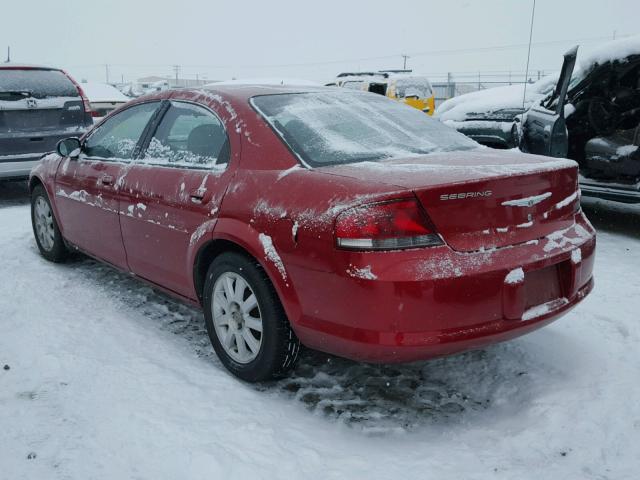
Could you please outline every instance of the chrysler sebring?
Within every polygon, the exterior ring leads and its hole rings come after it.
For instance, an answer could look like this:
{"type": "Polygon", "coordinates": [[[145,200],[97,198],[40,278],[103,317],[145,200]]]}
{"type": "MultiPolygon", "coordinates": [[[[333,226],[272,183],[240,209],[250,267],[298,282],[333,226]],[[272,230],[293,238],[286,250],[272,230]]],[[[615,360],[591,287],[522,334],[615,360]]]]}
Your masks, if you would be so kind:
{"type": "Polygon", "coordinates": [[[33,230],[39,251],[47,260],[62,262],[71,250],[78,250],[131,274],[166,292],[202,308],[212,345],[225,367],[246,381],[261,381],[283,374],[294,365],[301,345],[355,360],[373,362],[408,362],[472,349],[527,333],[560,317],[591,291],[596,234],[580,209],[576,165],[573,161],[488,149],[412,108],[374,94],[329,88],[252,85],[213,85],[210,89],[167,91],[133,101],[108,116],[82,137],[65,139],[33,169],[30,180],[33,230]]]}

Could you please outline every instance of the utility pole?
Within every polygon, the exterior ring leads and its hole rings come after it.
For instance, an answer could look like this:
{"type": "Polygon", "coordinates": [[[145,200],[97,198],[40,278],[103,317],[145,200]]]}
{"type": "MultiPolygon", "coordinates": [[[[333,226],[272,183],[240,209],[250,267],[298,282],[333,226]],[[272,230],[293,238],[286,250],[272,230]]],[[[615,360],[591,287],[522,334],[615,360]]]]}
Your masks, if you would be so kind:
{"type": "Polygon", "coordinates": [[[105,64],[105,73],[106,83],[109,84],[109,65],[107,64],[105,64]]]}
{"type": "Polygon", "coordinates": [[[404,54],[400,55],[403,57],[403,70],[406,70],[407,66],[407,59],[410,58],[408,55],[404,54]]]}
{"type": "Polygon", "coordinates": [[[180,65],[174,65],[173,67],[175,74],[175,84],[176,88],[178,86],[178,82],[180,70],[181,69],[180,65]]]}

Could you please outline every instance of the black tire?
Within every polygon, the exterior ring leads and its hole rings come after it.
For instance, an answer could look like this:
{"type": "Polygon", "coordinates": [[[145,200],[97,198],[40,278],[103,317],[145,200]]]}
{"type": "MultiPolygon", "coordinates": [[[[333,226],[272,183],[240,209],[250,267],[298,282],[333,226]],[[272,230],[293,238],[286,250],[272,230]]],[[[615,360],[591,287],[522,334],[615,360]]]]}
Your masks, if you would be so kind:
{"type": "Polygon", "coordinates": [[[283,376],[295,365],[300,349],[300,343],[290,325],[274,287],[262,267],[253,259],[235,252],[226,252],[215,258],[208,270],[203,293],[203,305],[207,330],[213,347],[224,366],[237,377],[248,382],[259,382],[273,379],[283,376]],[[238,363],[226,352],[219,339],[214,324],[212,308],[212,299],[216,280],[223,274],[231,272],[241,276],[253,291],[256,297],[262,318],[262,339],[259,351],[255,359],[248,363],[238,363]]]}
{"type": "Polygon", "coordinates": [[[50,201],[46,192],[42,185],[37,185],[31,193],[31,218],[33,231],[36,242],[41,255],[46,259],[52,262],[60,263],[66,260],[70,253],[60,232],[57,221],[53,212],[50,201]],[[53,240],[52,245],[48,248],[42,244],[37,231],[35,215],[35,207],[40,197],[48,206],[51,213],[53,232],[53,240]]]}

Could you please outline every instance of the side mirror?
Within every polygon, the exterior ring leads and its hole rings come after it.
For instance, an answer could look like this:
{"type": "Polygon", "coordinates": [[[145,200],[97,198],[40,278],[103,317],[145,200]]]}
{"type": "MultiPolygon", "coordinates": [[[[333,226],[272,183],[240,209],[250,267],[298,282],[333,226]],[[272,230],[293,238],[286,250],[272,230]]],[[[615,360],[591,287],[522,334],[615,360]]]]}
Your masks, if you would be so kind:
{"type": "Polygon", "coordinates": [[[56,146],[56,150],[59,155],[66,157],[76,158],[79,156],[81,149],[81,144],[79,139],[75,137],[70,137],[59,141],[56,146]]]}

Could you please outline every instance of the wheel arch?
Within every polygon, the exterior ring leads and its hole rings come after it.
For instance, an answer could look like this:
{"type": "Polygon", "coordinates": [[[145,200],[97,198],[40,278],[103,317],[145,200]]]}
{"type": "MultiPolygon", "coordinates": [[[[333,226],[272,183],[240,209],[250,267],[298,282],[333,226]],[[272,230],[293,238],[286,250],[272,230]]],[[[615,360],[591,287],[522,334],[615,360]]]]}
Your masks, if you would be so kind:
{"type": "Polygon", "coordinates": [[[241,228],[243,232],[247,233],[247,225],[229,218],[227,223],[221,218],[211,238],[201,245],[194,257],[193,266],[193,283],[198,302],[202,304],[204,285],[206,281],[206,275],[209,267],[216,257],[225,252],[236,252],[244,255],[256,261],[265,272],[274,288],[292,326],[295,331],[295,325],[301,314],[300,304],[292,282],[289,276],[285,279],[274,264],[266,260],[259,238],[259,233],[249,227],[250,236],[233,234],[233,230],[241,228]],[[225,224],[232,228],[226,230],[225,224]]]}
{"type": "Polygon", "coordinates": [[[34,175],[29,178],[28,185],[29,194],[30,192],[31,194],[36,187],[36,186],[41,185],[45,190],[46,192],[46,188],[44,183],[38,176],[34,175]]]}
{"type": "Polygon", "coordinates": [[[247,249],[235,242],[225,238],[214,238],[203,244],[196,254],[194,259],[193,272],[193,281],[196,294],[199,302],[202,302],[204,285],[206,281],[206,275],[210,265],[220,254],[227,252],[234,252],[242,254],[258,261],[247,249]]]}

